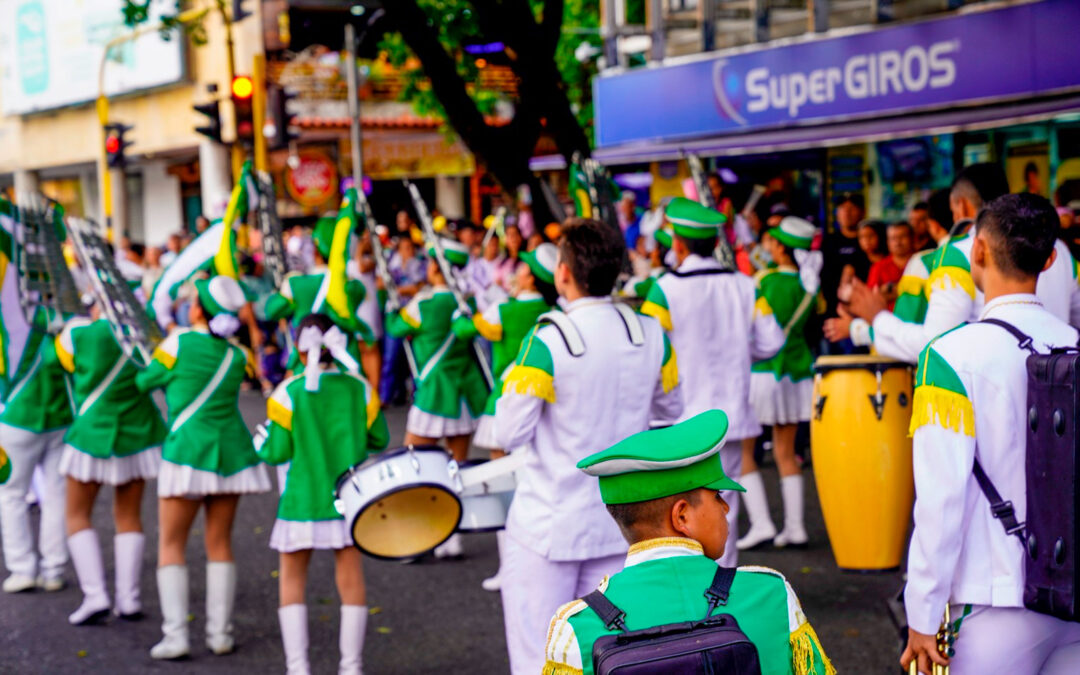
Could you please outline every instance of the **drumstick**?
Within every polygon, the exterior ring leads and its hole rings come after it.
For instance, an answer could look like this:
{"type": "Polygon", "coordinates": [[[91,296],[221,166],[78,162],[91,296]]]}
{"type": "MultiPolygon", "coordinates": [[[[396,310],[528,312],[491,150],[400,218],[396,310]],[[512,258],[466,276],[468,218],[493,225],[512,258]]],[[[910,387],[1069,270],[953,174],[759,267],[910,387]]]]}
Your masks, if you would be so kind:
{"type": "Polygon", "coordinates": [[[485,462],[476,466],[461,470],[460,474],[463,487],[465,488],[484,483],[512,472],[523,466],[526,460],[526,450],[520,449],[502,458],[485,462]]]}

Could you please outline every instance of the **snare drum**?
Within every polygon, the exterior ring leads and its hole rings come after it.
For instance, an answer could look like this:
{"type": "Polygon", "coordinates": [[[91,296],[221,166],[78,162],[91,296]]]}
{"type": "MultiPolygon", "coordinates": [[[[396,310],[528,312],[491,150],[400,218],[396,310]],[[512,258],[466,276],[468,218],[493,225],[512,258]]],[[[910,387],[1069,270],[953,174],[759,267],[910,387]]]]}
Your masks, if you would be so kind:
{"type": "Polygon", "coordinates": [[[458,495],[463,490],[457,463],[439,446],[408,446],[383,453],[344,472],[337,481],[335,507],[346,519],[356,545],[362,552],[373,557],[393,560],[412,558],[430,551],[447,540],[456,530],[462,515],[462,505],[458,495]]]}
{"type": "MultiPolygon", "coordinates": [[[[465,487],[461,494],[463,514],[457,530],[467,533],[489,532],[503,529],[516,486],[516,479],[514,473],[510,472],[465,487]]],[[[465,475],[473,468],[488,464],[488,459],[467,460],[461,464],[461,470],[465,475]]]]}

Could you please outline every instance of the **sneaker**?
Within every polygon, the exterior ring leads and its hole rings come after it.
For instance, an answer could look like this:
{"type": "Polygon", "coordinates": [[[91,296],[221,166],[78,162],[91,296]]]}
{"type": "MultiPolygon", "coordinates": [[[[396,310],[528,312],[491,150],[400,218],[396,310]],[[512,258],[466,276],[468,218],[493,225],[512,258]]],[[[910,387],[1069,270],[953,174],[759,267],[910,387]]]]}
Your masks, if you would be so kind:
{"type": "Polygon", "coordinates": [[[46,592],[55,592],[63,590],[66,586],[66,581],[61,577],[52,578],[38,577],[36,581],[37,587],[46,592]]]}
{"type": "Polygon", "coordinates": [[[434,555],[436,559],[459,559],[463,557],[463,548],[460,534],[455,533],[445,542],[434,549],[434,555]]]}
{"type": "Polygon", "coordinates": [[[491,592],[499,592],[501,589],[501,578],[499,573],[498,573],[482,581],[481,585],[483,590],[491,592]]]}
{"type": "Polygon", "coordinates": [[[2,583],[2,590],[7,593],[17,593],[35,590],[38,586],[35,578],[18,574],[12,574],[2,583]]]}

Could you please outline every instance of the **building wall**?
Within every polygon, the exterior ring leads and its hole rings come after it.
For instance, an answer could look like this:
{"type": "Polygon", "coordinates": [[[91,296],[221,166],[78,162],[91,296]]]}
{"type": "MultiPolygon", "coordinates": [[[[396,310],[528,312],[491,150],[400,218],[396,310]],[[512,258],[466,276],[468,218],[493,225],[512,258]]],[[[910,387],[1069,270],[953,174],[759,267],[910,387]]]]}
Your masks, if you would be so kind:
{"type": "Polygon", "coordinates": [[[144,243],[149,246],[160,246],[166,243],[168,236],[182,229],[184,225],[180,183],[177,177],[167,172],[167,162],[158,160],[145,163],[141,166],[142,171],[144,243]]]}

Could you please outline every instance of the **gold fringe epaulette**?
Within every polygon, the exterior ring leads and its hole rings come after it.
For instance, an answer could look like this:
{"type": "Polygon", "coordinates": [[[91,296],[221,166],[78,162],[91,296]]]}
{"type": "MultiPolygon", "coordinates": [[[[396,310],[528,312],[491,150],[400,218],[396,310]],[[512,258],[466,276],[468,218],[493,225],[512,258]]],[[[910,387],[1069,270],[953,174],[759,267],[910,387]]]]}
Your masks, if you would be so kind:
{"type": "Polygon", "coordinates": [[[529,366],[515,365],[506,376],[504,382],[503,393],[512,392],[517,394],[539,398],[553,404],[556,402],[556,397],[552,375],[541,369],[529,366]]]}
{"type": "Polygon", "coordinates": [[[836,675],[836,670],[825,653],[813,628],[809,622],[805,622],[790,635],[790,642],[792,654],[792,667],[795,675],[836,675]],[[823,670],[819,670],[816,666],[815,652],[819,656],[823,670]]]}
{"type": "Polygon", "coordinates": [[[923,385],[916,388],[913,400],[912,418],[909,429],[910,436],[920,427],[931,424],[936,424],[944,428],[973,437],[975,433],[973,404],[965,395],[931,385],[923,385]]]}

